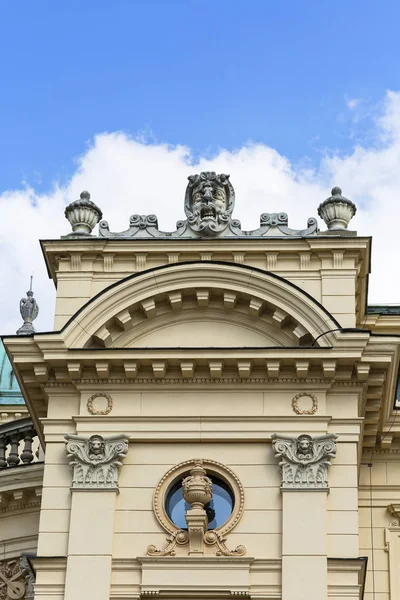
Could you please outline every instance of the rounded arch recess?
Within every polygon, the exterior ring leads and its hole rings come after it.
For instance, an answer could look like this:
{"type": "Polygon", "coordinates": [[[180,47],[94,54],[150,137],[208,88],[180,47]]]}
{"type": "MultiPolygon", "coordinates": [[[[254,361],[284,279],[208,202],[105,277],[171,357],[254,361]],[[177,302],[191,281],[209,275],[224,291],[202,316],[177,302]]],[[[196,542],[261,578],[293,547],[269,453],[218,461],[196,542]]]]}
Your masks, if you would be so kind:
{"type": "MultiPolygon", "coordinates": [[[[139,272],[109,286],[96,295],[77,311],[61,330],[66,346],[72,348],[82,348],[89,344],[92,337],[119,315],[131,310],[133,306],[152,307],[151,299],[184,293],[188,290],[209,290],[210,294],[223,292],[248,298],[252,304],[254,316],[265,307],[273,307],[273,315],[280,317],[275,319],[280,326],[279,319],[290,319],[299,329],[300,333],[307,334],[313,339],[320,333],[341,327],[335,318],[316,300],[306,292],[291,282],[275,274],[254,267],[214,261],[195,261],[162,266],[139,272]]],[[[331,340],[326,336],[319,341],[321,346],[330,346],[331,340]]]]}

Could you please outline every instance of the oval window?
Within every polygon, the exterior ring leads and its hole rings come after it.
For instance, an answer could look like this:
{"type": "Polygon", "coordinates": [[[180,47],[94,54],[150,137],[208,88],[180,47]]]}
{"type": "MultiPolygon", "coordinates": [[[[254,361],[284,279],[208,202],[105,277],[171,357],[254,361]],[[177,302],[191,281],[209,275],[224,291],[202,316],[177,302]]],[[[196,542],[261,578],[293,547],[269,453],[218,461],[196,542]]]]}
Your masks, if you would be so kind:
{"type": "MultiPolygon", "coordinates": [[[[212,477],[212,484],[213,496],[210,502],[205,507],[208,518],[208,529],[211,530],[221,527],[229,518],[233,511],[234,505],[234,496],[233,492],[225,482],[216,477],[212,477]]],[[[182,482],[179,479],[170,489],[167,494],[165,509],[170,520],[180,529],[187,530],[187,525],[185,515],[190,506],[183,498],[182,482]]],[[[188,472],[185,476],[189,475],[188,472]]]]}

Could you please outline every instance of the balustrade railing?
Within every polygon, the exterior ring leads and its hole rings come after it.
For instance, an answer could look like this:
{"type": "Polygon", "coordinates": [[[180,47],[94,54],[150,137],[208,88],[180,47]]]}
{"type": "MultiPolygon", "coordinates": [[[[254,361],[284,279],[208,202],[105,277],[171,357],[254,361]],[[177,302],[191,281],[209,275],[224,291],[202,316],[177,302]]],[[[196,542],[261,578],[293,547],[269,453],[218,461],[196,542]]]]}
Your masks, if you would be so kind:
{"type": "Polygon", "coordinates": [[[7,422],[0,426],[0,470],[10,467],[14,467],[20,465],[26,465],[39,461],[39,440],[31,419],[25,418],[14,421],[7,422]]]}

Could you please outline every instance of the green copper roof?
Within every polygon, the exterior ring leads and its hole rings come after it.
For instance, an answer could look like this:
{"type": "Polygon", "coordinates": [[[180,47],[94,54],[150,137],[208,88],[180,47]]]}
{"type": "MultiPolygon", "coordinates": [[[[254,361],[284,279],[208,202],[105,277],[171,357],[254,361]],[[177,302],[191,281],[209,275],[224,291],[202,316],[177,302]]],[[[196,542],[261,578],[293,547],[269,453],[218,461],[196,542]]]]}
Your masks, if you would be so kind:
{"type": "Polygon", "coordinates": [[[390,304],[388,305],[369,305],[367,308],[367,314],[371,314],[392,315],[400,315],[400,305],[390,304]]]}
{"type": "Polygon", "coordinates": [[[24,400],[16,379],[11,365],[6,354],[5,349],[1,341],[0,342],[0,405],[15,404],[24,404],[24,400]]]}

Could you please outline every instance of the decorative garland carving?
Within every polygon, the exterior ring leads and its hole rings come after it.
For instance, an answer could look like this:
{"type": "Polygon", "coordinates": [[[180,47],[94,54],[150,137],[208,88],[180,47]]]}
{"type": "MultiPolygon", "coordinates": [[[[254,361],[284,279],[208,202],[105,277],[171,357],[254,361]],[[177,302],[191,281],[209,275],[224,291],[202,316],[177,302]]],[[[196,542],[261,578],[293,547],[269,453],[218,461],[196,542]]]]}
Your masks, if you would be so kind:
{"type": "Polygon", "coordinates": [[[313,394],[309,392],[301,392],[295,396],[292,400],[292,407],[294,412],[299,415],[313,415],[318,409],[318,401],[317,397],[313,394]],[[312,401],[312,407],[309,409],[305,409],[301,410],[299,406],[298,400],[303,397],[309,397],[312,401]]]}
{"type": "Polygon", "coordinates": [[[93,394],[88,400],[87,403],[87,409],[90,414],[95,415],[108,415],[111,411],[113,407],[113,401],[110,395],[103,392],[93,394]],[[99,397],[104,397],[107,401],[107,407],[103,410],[96,410],[93,405],[93,401],[99,397]]]}
{"type": "Polygon", "coordinates": [[[332,465],[329,459],[336,457],[336,440],[338,436],[334,434],[330,434],[313,438],[307,434],[303,434],[296,438],[274,434],[272,437],[272,443],[276,458],[280,459],[279,465],[281,469],[282,477],[282,489],[293,489],[304,490],[320,488],[321,489],[328,489],[328,481],[327,477],[328,467],[332,465]]]}

